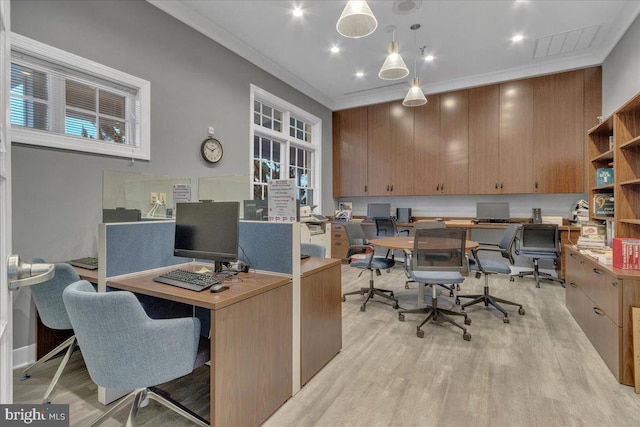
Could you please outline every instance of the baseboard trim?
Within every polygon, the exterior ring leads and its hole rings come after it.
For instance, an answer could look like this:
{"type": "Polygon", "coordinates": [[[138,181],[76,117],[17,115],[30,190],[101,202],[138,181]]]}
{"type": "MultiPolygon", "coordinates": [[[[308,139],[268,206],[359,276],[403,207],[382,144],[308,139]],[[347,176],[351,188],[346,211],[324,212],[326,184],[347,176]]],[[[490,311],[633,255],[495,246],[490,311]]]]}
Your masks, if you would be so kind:
{"type": "Polygon", "coordinates": [[[33,344],[16,349],[13,350],[13,370],[28,366],[36,361],[36,347],[35,343],[33,344]]]}

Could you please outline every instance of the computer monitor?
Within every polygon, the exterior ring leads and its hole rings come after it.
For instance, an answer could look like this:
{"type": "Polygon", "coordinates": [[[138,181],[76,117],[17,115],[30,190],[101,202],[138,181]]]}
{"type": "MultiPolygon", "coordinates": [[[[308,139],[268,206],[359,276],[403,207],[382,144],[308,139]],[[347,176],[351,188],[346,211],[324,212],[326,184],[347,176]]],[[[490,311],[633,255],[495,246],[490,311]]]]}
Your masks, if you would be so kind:
{"type": "Polygon", "coordinates": [[[498,222],[509,222],[510,216],[509,203],[505,202],[478,202],[476,206],[476,219],[481,221],[498,222]]]}
{"type": "Polygon", "coordinates": [[[367,206],[367,219],[372,220],[375,218],[389,218],[391,215],[391,205],[388,203],[369,203],[367,206]]]}
{"type": "Polygon", "coordinates": [[[236,261],[238,256],[239,214],[239,202],[198,202],[196,203],[176,203],[176,220],[174,244],[174,255],[177,256],[211,260],[215,261],[215,271],[221,271],[222,263],[236,261]]]}
{"type": "Polygon", "coordinates": [[[243,220],[264,221],[268,221],[268,200],[255,199],[253,200],[243,200],[243,220]]]}
{"type": "Polygon", "coordinates": [[[130,222],[134,222],[141,221],[141,211],[137,209],[127,209],[123,207],[119,207],[114,209],[103,209],[103,223],[130,222]]]}

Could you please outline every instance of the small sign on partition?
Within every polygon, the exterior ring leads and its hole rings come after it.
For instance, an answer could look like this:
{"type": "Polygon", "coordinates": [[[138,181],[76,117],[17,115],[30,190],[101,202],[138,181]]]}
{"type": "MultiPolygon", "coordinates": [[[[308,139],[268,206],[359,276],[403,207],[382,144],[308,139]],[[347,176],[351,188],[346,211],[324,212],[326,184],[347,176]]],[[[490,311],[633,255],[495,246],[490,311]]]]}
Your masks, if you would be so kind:
{"type": "Polygon", "coordinates": [[[295,222],[297,217],[297,207],[295,195],[295,179],[284,179],[282,180],[270,180],[268,183],[268,208],[269,212],[268,217],[269,221],[278,222],[295,222]]]}

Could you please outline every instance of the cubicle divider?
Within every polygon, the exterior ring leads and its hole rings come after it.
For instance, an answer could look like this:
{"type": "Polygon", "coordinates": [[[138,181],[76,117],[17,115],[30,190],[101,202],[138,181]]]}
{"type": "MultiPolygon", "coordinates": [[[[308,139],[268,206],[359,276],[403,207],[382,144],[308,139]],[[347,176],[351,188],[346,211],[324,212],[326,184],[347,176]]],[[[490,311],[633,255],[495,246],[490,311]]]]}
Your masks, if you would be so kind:
{"type": "MultiPolygon", "coordinates": [[[[98,291],[105,291],[108,278],[189,262],[193,259],[173,256],[175,221],[165,221],[99,224],[98,256],[100,267],[98,275],[98,291]]],[[[252,269],[263,272],[281,274],[291,277],[293,286],[292,314],[293,318],[293,375],[292,394],[296,394],[300,387],[300,263],[300,223],[277,223],[253,221],[241,221],[239,229],[239,259],[250,265],[252,269]]],[[[112,393],[100,389],[99,401],[106,404],[122,396],[116,390],[112,393]]],[[[208,330],[208,324],[202,326],[208,330]]]]}

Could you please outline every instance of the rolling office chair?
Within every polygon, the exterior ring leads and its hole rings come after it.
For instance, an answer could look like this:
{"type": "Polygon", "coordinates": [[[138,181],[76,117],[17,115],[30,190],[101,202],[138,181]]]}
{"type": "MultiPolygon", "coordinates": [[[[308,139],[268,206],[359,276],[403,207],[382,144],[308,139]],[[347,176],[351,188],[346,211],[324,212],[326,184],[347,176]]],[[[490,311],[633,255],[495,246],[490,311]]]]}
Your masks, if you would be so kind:
{"type": "Polygon", "coordinates": [[[301,249],[301,254],[305,254],[309,255],[313,257],[319,257],[324,258],[326,255],[326,250],[325,246],[319,244],[309,243],[301,243],[300,251],[301,249]]]}
{"type": "MultiPolygon", "coordinates": [[[[72,267],[66,263],[55,264],[55,274],[53,278],[42,283],[30,286],[30,290],[40,318],[43,324],[49,328],[64,331],[73,329],[63,302],[62,296],[64,288],[81,279],[72,267]]],[[[22,381],[30,378],[30,372],[63,351],[67,350],[43,397],[43,404],[51,403],[50,397],[68,361],[76,346],[76,337],[73,335],[23,371],[22,381]]],[[[36,259],[32,262],[45,263],[40,259],[36,259]]]]}
{"type": "Polygon", "coordinates": [[[98,424],[134,399],[126,425],[134,425],[138,409],[147,398],[154,400],[200,426],[209,426],[208,422],[152,386],[176,379],[192,372],[195,368],[200,332],[200,321],[196,318],[150,319],[133,293],[124,291],[97,293],[89,282],[82,280],[69,285],[63,292],[64,303],[78,340],[91,379],[99,386],[122,390],[135,390],[91,423],[91,427],[98,424]]]}
{"type": "MultiPolygon", "coordinates": [[[[441,221],[421,220],[414,222],[413,232],[418,229],[433,228],[445,228],[445,223],[441,221]]],[[[414,283],[415,281],[411,278],[410,271],[410,267],[411,259],[412,255],[410,250],[405,250],[405,275],[407,276],[407,280],[405,282],[405,289],[409,289],[409,283],[414,283]]],[[[450,287],[444,286],[448,289],[450,287]]]]}
{"type": "Polygon", "coordinates": [[[483,302],[486,307],[491,305],[503,314],[503,323],[509,323],[508,313],[498,304],[500,303],[519,307],[518,313],[523,316],[525,312],[523,305],[490,295],[489,288],[488,278],[490,274],[511,274],[510,265],[514,264],[512,250],[521,226],[520,224],[510,224],[506,230],[499,244],[495,245],[483,244],[479,247],[472,250],[473,259],[469,261],[470,265],[470,269],[476,271],[476,278],[480,278],[480,274],[484,275],[484,290],[483,294],[468,295],[457,295],[456,300],[456,304],[460,304],[459,298],[470,298],[473,300],[466,303],[461,306],[462,310],[469,306],[483,302]],[[501,261],[483,258],[479,256],[480,252],[498,252],[505,258],[509,260],[509,265],[501,261]]]}
{"type": "Polygon", "coordinates": [[[547,259],[555,261],[560,257],[560,240],[558,226],[555,224],[529,224],[523,224],[521,244],[516,249],[516,255],[533,259],[534,270],[530,271],[520,272],[517,276],[521,278],[527,275],[533,275],[536,282],[536,287],[540,289],[540,280],[556,281],[565,287],[564,280],[547,273],[539,271],[539,266],[538,261],[541,259],[547,259]]]}
{"type": "Polygon", "coordinates": [[[375,288],[373,275],[375,270],[376,275],[381,275],[380,270],[389,269],[395,265],[395,260],[388,258],[375,256],[373,246],[369,245],[363,230],[361,224],[357,222],[346,222],[344,226],[349,243],[347,255],[351,267],[362,269],[360,275],[366,270],[370,272],[369,288],[364,287],[357,291],[348,292],[343,294],[342,300],[346,302],[346,296],[356,294],[367,296],[360,309],[361,311],[365,311],[367,302],[376,295],[392,301],[395,309],[399,308],[398,301],[394,296],[393,291],[383,289],[375,288]],[[355,255],[364,255],[363,258],[352,260],[351,257],[355,255]]]}
{"type": "MultiPolygon", "coordinates": [[[[395,237],[400,235],[400,233],[406,233],[406,237],[410,234],[410,230],[403,230],[399,232],[397,226],[395,219],[388,217],[378,217],[374,219],[376,230],[376,237],[395,237]]],[[[388,249],[387,253],[385,257],[387,258],[391,255],[392,260],[394,257],[391,249],[388,249]]]]}
{"type": "Polygon", "coordinates": [[[405,321],[405,314],[414,313],[426,313],[427,317],[417,328],[417,337],[424,338],[424,331],[420,328],[430,320],[436,321],[442,319],[463,330],[463,339],[469,341],[471,336],[464,327],[453,320],[449,316],[463,316],[465,325],[471,324],[471,319],[464,313],[438,308],[437,288],[433,285],[453,285],[462,283],[464,279],[461,273],[468,270],[468,263],[465,250],[467,230],[462,228],[434,228],[432,229],[417,229],[414,238],[414,247],[410,273],[412,278],[418,283],[431,286],[432,292],[431,305],[424,308],[399,311],[399,321],[405,321]],[[449,254],[445,259],[442,255],[445,251],[449,254]]]}

